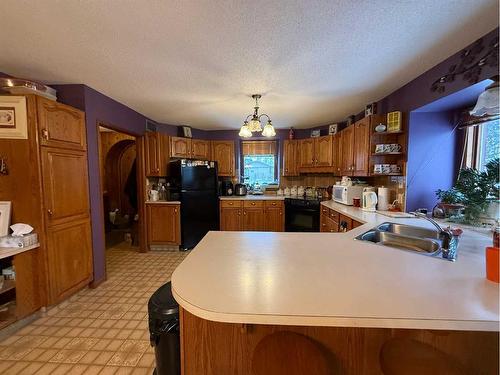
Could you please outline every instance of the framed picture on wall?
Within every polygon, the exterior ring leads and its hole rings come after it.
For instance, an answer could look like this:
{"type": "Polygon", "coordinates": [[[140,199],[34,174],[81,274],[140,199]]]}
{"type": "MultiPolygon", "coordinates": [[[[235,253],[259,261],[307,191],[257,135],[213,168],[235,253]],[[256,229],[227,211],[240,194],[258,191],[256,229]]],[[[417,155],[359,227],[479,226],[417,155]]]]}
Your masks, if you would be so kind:
{"type": "Polygon", "coordinates": [[[192,138],[192,132],[191,127],[186,126],[182,126],[183,136],[187,138],[192,138]]]}
{"type": "Polygon", "coordinates": [[[0,138],[19,139],[27,139],[27,115],[26,98],[23,96],[0,96],[0,138]]]}
{"type": "Polygon", "coordinates": [[[336,123],[337,124],[333,124],[329,125],[328,135],[329,133],[329,135],[333,135],[337,133],[338,131],[338,124],[336,123]]]}
{"type": "Polygon", "coordinates": [[[311,133],[311,137],[320,137],[320,132],[321,134],[320,130],[312,130],[311,133]]]}
{"type": "Polygon", "coordinates": [[[0,201],[0,237],[8,235],[11,217],[11,202],[9,201],[0,201]]]}

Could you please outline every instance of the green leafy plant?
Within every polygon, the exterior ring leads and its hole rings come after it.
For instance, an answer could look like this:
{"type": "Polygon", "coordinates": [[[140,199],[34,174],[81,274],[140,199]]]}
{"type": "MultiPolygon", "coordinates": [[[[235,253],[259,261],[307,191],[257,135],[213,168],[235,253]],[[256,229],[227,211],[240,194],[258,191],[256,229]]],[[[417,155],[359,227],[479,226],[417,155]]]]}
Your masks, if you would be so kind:
{"type": "Polygon", "coordinates": [[[465,205],[464,216],[464,221],[468,223],[477,223],[478,219],[487,209],[491,201],[498,200],[500,191],[499,188],[499,169],[500,165],[499,158],[496,158],[487,163],[484,171],[480,171],[470,168],[461,169],[456,183],[454,189],[464,197],[459,201],[465,205]]]}
{"type": "Polygon", "coordinates": [[[463,202],[464,198],[463,194],[456,189],[452,188],[448,190],[443,190],[439,189],[435,192],[437,197],[440,201],[441,203],[452,204],[459,204],[463,202]]]}

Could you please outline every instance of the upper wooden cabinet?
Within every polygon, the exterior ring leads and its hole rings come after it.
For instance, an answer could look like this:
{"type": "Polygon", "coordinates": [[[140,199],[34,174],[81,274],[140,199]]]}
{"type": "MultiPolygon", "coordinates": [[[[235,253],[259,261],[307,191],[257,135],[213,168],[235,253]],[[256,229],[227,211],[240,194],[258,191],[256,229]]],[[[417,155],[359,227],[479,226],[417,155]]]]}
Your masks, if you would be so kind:
{"type": "Polygon", "coordinates": [[[328,166],[332,166],[333,146],[332,140],[332,136],[328,135],[330,136],[326,136],[314,138],[315,144],[315,166],[321,167],[328,166]]]}
{"type": "Polygon", "coordinates": [[[235,150],[234,141],[211,141],[211,152],[213,161],[217,161],[218,165],[218,176],[235,176],[235,150]]]}
{"type": "Polygon", "coordinates": [[[341,162],[341,174],[344,176],[352,176],[354,168],[354,125],[351,125],[346,128],[340,132],[341,162]]]}
{"type": "Polygon", "coordinates": [[[341,146],[341,133],[338,133],[332,136],[332,161],[333,173],[339,175],[340,175],[341,171],[341,155],[342,151],[341,146]]]}
{"type": "Polygon", "coordinates": [[[174,137],[170,137],[170,156],[180,158],[191,158],[192,141],[190,138],[174,137]]]}
{"type": "Polygon", "coordinates": [[[161,244],[180,245],[181,240],[180,227],[180,205],[174,204],[150,203],[146,205],[146,213],[147,229],[148,245],[161,244]]]}
{"type": "Polygon", "coordinates": [[[299,174],[298,168],[299,158],[298,145],[299,141],[295,140],[285,140],[283,144],[283,163],[282,176],[298,176],[299,174]]]}
{"type": "Polygon", "coordinates": [[[368,176],[369,172],[370,141],[370,117],[366,117],[354,124],[354,165],[353,176],[368,176]]]}
{"type": "Polygon", "coordinates": [[[209,160],[210,158],[210,141],[197,139],[192,139],[191,142],[191,157],[194,159],[209,160]]]}
{"type": "Polygon", "coordinates": [[[144,138],[145,171],[146,176],[165,176],[167,173],[167,165],[169,161],[169,136],[156,132],[146,132],[144,138]]]}
{"type": "Polygon", "coordinates": [[[333,158],[334,152],[333,148],[334,144],[332,135],[303,139],[299,141],[300,155],[300,169],[306,172],[308,171],[313,172],[319,168],[329,172],[334,172],[331,167],[333,166],[333,158]]]}
{"type": "Polygon", "coordinates": [[[74,149],[84,151],[86,150],[86,130],[84,113],[72,107],[43,98],[37,96],[37,112],[40,140],[40,144],[45,146],[74,149]]]}
{"type": "Polygon", "coordinates": [[[300,167],[314,167],[315,163],[315,138],[307,138],[299,141],[300,153],[300,167]]]}

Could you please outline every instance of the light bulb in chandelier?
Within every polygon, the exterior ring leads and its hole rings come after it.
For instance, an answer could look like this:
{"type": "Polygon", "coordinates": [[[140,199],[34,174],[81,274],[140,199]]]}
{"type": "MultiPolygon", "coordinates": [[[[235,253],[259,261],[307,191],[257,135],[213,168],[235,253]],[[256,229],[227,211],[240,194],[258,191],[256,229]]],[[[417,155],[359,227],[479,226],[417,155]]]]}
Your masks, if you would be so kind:
{"type": "Polygon", "coordinates": [[[269,120],[267,124],[264,127],[263,132],[262,130],[262,135],[266,137],[272,137],[276,136],[276,132],[270,120],[269,120]]]}
{"type": "Polygon", "coordinates": [[[248,138],[252,136],[252,132],[250,130],[248,126],[248,123],[245,121],[243,125],[240,129],[239,136],[243,138],[248,138]]]}

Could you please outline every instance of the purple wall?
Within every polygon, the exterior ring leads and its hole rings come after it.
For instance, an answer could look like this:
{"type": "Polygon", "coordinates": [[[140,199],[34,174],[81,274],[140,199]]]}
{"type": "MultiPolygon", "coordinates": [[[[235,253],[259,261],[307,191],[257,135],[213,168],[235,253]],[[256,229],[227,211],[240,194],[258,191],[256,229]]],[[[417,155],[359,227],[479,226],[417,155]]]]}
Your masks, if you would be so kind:
{"type": "Polygon", "coordinates": [[[449,189],[455,181],[457,166],[456,156],[458,152],[457,147],[457,139],[462,131],[455,129],[455,112],[412,112],[409,117],[412,124],[409,130],[408,154],[410,155],[407,166],[407,211],[413,211],[418,208],[427,208],[431,210],[437,202],[435,191],[439,189],[449,189]]]}

